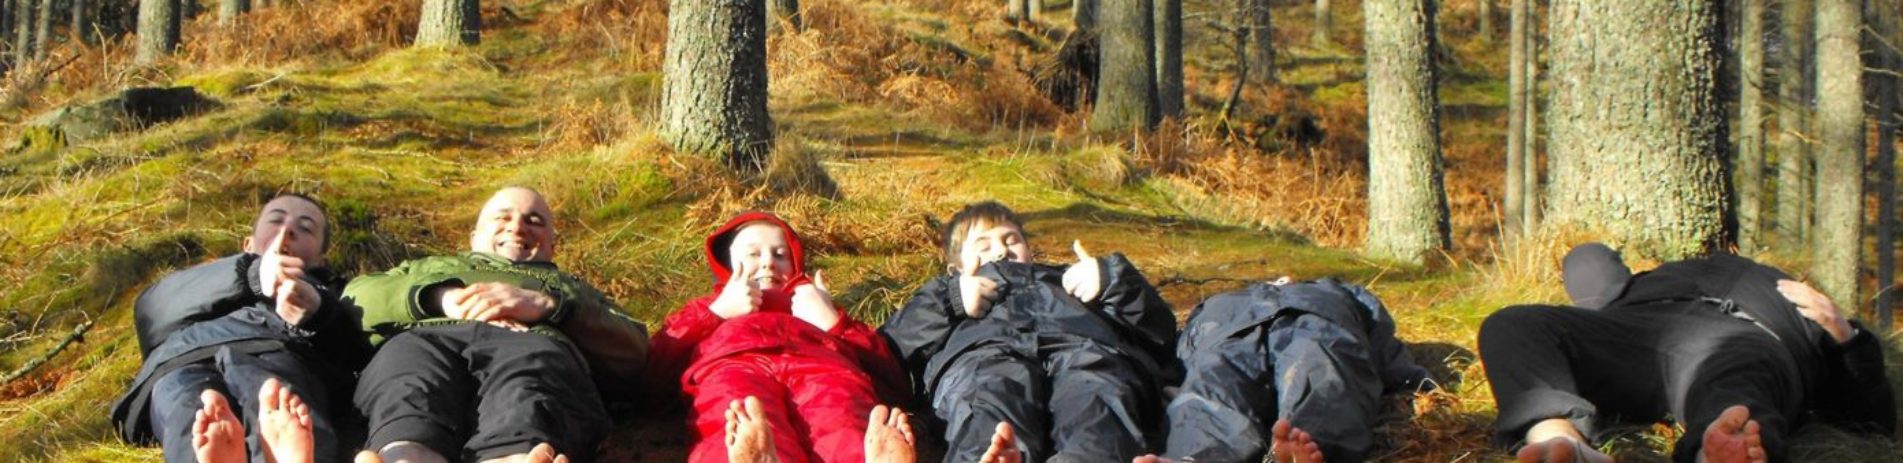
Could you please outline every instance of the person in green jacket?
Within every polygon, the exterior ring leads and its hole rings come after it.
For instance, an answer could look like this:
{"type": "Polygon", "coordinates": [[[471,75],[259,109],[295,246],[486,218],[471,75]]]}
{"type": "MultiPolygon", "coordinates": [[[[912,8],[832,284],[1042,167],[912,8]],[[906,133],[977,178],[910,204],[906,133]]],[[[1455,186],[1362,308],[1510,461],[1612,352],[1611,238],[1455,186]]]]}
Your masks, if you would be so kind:
{"type": "Polygon", "coordinates": [[[362,374],[353,399],[369,420],[367,445],[384,461],[475,461],[528,459],[544,443],[576,461],[588,462],[609,425],[603,402],[631,399],[645,360],[648,343],[646,327],[624,314],[612,300],[585,281],[561,271],[551,261],[555,252],[555,229],[551,210],[539,192],[512,186],[499,191],[484,205],[472,233],[469,252],[411,260],[387,272],[358,278],[347,286],[343,297],[361,310],[363,326],[379,349],[362,374]]]}

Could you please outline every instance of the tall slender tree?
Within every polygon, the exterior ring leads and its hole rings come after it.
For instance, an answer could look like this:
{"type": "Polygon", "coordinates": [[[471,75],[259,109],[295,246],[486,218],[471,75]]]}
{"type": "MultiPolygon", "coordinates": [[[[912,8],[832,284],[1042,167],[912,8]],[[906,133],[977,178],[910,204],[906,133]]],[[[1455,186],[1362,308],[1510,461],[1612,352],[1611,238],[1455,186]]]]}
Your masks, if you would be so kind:
{"type": "Polygon", "coordinates": [[[1184,113],[1183,37],[1183,17],[1182,0],[1155,0],[1154,10],[1156,78],[1159,118],[1182,118],[1184,113]]]}
{"type": "Polygon", "coordinates": [[[1314,28],[1311,39],[1312,44],[1316,46],[1324,46],[1331,43],[1331,39],[1329,35],[1329,31],[1332,27],[1332,9],[1330,0],[1315,0],[1315,21],[1314,28]]]}
{"type": "Polygon", "coordinates": [[[1442,180],[1436,71],[1432,52],[1435,40],[1433,0],[1371,0],[1364,2],[1367,60],[1369,175],[1369,219],[1366,252],[1377,257],[1420,263],[1435,251],[1447,248],[1449,240],[1447,202],[1442,180]]]}
{"type": "Polygon", "coordinates": [[[1810,153],[1806,139],[1811,132],[1808,115],[1812,96],[1809,65],[1812,47],[1811,29],[1813,13],[1811,0],[1780,0],[1780,49],[1778,78],[1779,94],[1776,143],[1778,159],[1777,192],[1777,227],[1782,243],[1794,249],[1805,245],[1810,221],[1810,153]]]}
{"type": "Polygon", "coordinates": [[[36,16],[35,36],[32,53],[35,59],[45,59],[51,46],[53,25],[55,24],[55,0],[39,0],[38,9],[36,16]]]}
{"type": "Polygon", "coordinates": [[[250,0],[220,0],[218,23],[224,26],[229,26],[235,24],[239,17],[250,10],[251,6],[250,0]]]}
{"type": "Polygon", "coordinates": [[[1551,91],[1547,109],[1551,178],[1548,213],[1551,223],[1603,229],[1611,239],[1643,254],[1662,259],[1673,259],[1702,254],[1726,243],[1723,214],[1730,191],[1724,167],[1725,112],[1719,100],[1718,75],[1723,53],[1721,12],[1713,2],[1673,2],[1650,0],[1557,0],[1552,3],[1549,23],[1551,91]]]}
{"type": "Polygon", "coordinates": [[[1888,44],[1899,44],[1898,7],[1903,5],[1895,0],[1880,0],[1873,3],[1879,7],[1871,9],[1873,16],[1867,19],[1874,24],[1875,39],[1870,47],[1880,72],[1873,72],[1869,75],[1878,82],[1873,97],[1877,102],[1878,139],[1876,152],[1878,218],[1876,229],[1877,238],[1875,251],[1877,255],[1875,313],[1879,330],[1886,333],[1891,331],[1895,294],[1895,264],[1897,221],[1895,132],[1899,129],[1899,81],[1896,72],[1903,71],[1897,51],[1888,44]]]}
{"type": "Polygon", "coordinates": [[[1818,150],[1815,154],[1818,178],[1829,180],[1818,182],[1812,267],[1810,273],[1821,291],[1848,309],[1861,306],[1858,290],[1863,212],[1862,190],[1865,120],[1860,39],[1864,24],[1860,1],[1854,0],[1817,0],[1815,36],[1816,43],[1817,111],[1818,150]]]}
{"type": "Polygon", "coordinates": [[[181,20],[178,0],[145,0],[139,2],[138,19],[138,37],[134,60],[135,64],[150,65],[170,56],[176,48],[180,39],[180,28],[181,20]]]}
{"type": "Polygon", "coordinates": [[[1476,13],[1478,21],[1476,35],[1477,39],[1484,43],[1492,41],[1491,40],[1494,29],[1492,21],[1495,14],[1493,6],[1493,0],[1476,0],[1477,6],[1476,13]]]}
{"type": "Polygon", "coordinates": [[[76,43],[96,43],[94,36],[95,31],[93,22],[91,18],[91,4],[86,0],[69,0],[71,21],[69,34],[76,43]]]}
{"type": "Polygon", "coordinates": [[[1151,130],[1159,119],[1154,63],[1153,9],[1151,0],[1103,0],[1098,15],[1098,36],[1102,58],[1099,65],[1097,97],[1089,125],[1091,130],[1100,132],[1132,129],[1151,130]]]}
{"type": "Polygon", "coordinates": [[[1748,252],[1756,250],[1760,245],[1765,159],[1764,152],[1763,115],[1764,31],[1765,0],[1742,0],[1738,10],[1738,35],[1734,38],[1738,55],[1738,71],[1735,84],[1738,109],[1734,162],[1735,207],[1738,224],[1738,243],[1740,248],[1748,252]]]}
{"type": "Polygon", "coordinates": [[[743,173],[757,173],[764,168],[774,140],[767,107],[768,75],[766,64],[765,0],[671,0],[669,4],[668,29],[663,66],[664,73],[660,134],[676,151],[709,157],[743,173]]]}
{"type": "Polygon", "coordinates": [[[1246,56],[1251,68],[1248,74],[1251,81],[1258,84],[1276,81],[1275,54],[1276,49],[1273,39],[1273,29],[1270,0],[1248,0],[1250,7],[1247,24],[1249,41],[1246,56]]]}
{"type": "Polygon", "coordinates": [[[1531,0],[1527,0],[1525,24],[1525,46],[1523,62],[1525,69],[1523,83],[1525,96],[1523,100],[1522,149],[1522,207],[1521,226],[1524,233],[1530,234],[1539,227],[1541,216],[1542,185],[1540,171],[1539,133],[1540,135],[1539,44],[1537,4],[1531,0]]]}
{"type": "Polygon", "coordinates": [[[480,0],[424,0],[423,6],[414,45],[421,47],[452,47],[479,44],[481,35],[480,0]]]}
{"type": "Polygon", "coordinates": [[[1524,138],[1525,134],[1526,110],[1526,41],[1530,35],[1526,30],[1528,25],[1526,10],[1528,0],[1511,0],[1509,16],[1509,41],[1507,125],[1505,191],[1502,205],[1504,217],[1502,235],[1512,237],[1521,235],[1524,230],[1525,169],[1521,164],[1526,162],[1524,138]]]}

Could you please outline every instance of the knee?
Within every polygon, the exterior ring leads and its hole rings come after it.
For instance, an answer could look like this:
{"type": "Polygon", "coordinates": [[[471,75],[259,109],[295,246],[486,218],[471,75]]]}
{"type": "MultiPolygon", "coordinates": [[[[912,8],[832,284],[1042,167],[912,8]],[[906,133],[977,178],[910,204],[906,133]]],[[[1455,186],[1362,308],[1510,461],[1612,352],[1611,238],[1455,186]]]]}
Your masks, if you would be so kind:
{"type": "Polygon", "coordinates": [[[1545,306],[1511,306],[1487,316],[1481,325],[1479,332],[1479,346],[1484,354],[1492,346],[1497,349],[1500,343],[1511,339],[1534,338],[1547,338],[1546,333],[1552,321],[1553,311],[1567,309],[1545,306]]]}

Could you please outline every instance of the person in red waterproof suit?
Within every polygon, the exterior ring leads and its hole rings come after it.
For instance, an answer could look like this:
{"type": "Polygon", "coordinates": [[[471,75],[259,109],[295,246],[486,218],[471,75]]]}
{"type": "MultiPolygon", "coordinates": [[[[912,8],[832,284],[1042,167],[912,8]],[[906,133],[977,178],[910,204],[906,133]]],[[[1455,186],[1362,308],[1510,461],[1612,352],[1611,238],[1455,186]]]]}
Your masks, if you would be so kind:
{"type": "MultiPolygon", "coordinates": [[[[885,341],[871,327],[851,318],[832,304],[822,277],[808,278],[801,243],[788,224],[769,213],[749,212],[737,216],[713,232],[706,240],[707,258],[715,280],[712,293],[690,301],[669,317],[651,344],[650,365],[664,382],[677,377],[693,424],[691,462],[868,462],[868,447],[901,450],[910,461],[910,431],[901,414],[879,405],[881,397],[902,397],[905,378],[885,341]],[[878,445],[876,439],[900,436],[904,445],[878,445]]],[[[875,454],[871,461],[892,461],[891,455],[875,454]]]]}

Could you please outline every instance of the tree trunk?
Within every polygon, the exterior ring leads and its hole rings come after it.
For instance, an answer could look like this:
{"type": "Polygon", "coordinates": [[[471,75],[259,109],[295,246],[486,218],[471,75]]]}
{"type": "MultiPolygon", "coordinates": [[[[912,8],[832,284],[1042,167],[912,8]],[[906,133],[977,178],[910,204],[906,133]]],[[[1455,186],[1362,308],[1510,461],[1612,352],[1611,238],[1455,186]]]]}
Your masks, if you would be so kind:
{"type": "Polygon", "coordinates": [[[1871,77],[1879,81],[1872,97],[1877,100],[1878,135],[1875,166],[1878,171],[1877,196],[1878,208],[1876,250],[1877,256],[1875,314],[1879,332],[1886,333],[1891,332],[1894,305],[1897,214],[1895,132],[1899,129],[1898,106],[1899,79],[1894,72],[1900,71],[1897,51],[1888,47],[1883,43],[1896,44],[1899,37],[1897,8],[1900,4],[1892,0],[1875,3],[1887,7],[1873,9],[1876,36],[1879,40],[1871,48],[1878,61],[1877,67],[1890,73],[1872,73],[1871,77]]]}
{"type": "Polygon", "coordinates": [[[1184,114],[1183,35],[1182,18],[1182,0],[1155,0],[1155,59],[1159,118],[1168,118],[1181,119],[1184,114]]]}
{"type": "Polygon", "coordinates": [[[1779,166],[1777,184],[1777,227],[1781,241],[1790,249],[1798,249],[1807,245],[1808,227],[1811,215],[1809,210],[1810,152],[1805,138],[1810,134],[1808,114],[1811,103],[1811,90],[1809,74],[1812,39],[1810,33],[1812,13],[1810,0],[1780,0],[1780,32],[1782,43],[1778,76],[1779,88],[1777,152],[1779,166]]]}
{"type": "Polygon", "coordinates": [[[181,23],[188,22],[198,14],[198,7],[197,0],[177,0],[178,17],[181,23]]]}
{"type": "Polygon", "coordinates": [[[746,173],[762,172],[774,140],[767,107],[768,85],[764,0],[672,0],[669,7],[668,34],[665,47],[663,99],[660,134],[675,150],[720,160],[730,167],[746,173]]]}
{"type": "Polygon", "coordinates": [[[223,26],[229,26],[234,25],[237,21],[239,16],[249,11],[251,8],[250,0],[221,0],[219,11],[219,24],[223,26]]]}
{"type": "Polygon", "coordinates": [[[174,0],[141,0],[139,6],[138,29],[138,41],[134,62],[139,65],[150,65],[170,56],[177,46],[180,39],[178,2],[174,0]]]}
{"type": "Polygon", "coordinates": [[[1151,0],[1103,0],[1099,12],[1099,41],[1101,54],[1097,98],[1089,126],[1092,131],[1105,132],[1131,129],[1150,130],[1156,125],[1159,116],[1154,66],[1153,13],[1151,0]]]}
{"type": "Polygon", "coordinates": [[[1330,44],[1331,40],[1329,36],[1329,31],[1332,26],[1332,14],[1330,4],[1330,0],[1316,0],[1315,5],[1315,21],[1311,41],[1314,46],[1324,46],[1330,44]]]}
{"type": "Polygon", "coordinates": [[[1477,0],[1477,11],[1478,23],[1477,38],[1484,43],[1490,42],[1493,31],[1493,25],[1492,20],[1494,15],[1493,0],[1477,0]]]}
{"type": "Polygon", "coordinates": [[[1539,81],[1539,44],[1537,5],[1532,0],[1528,0],[1524,28],[1526,34],[1523,61],[1525,68],[1523,84],[1525,88],[1522,128],[1524,132],[1521,139],[1524,144],[1522,151],[1522,231],[1530,235],[1538,229],[1541,217],[1541,190],[1539,136],[1540,132],[1539,81]]]}
{"type": "Polygon", "coordinates": [[[1527,23],[1526,10],[1528,0],[1513,0],[1510,6],[1509,31],[1508,95],[1505,188],[1503,203],[1503,236],[1510,237],[1522,236],[1524,229],[1525,168],[1521,164],[1526,162],[1524,137],[1527,132],[1524,128],[1527,105],[1526,100],[1526,42],[1530,34],[1526,32],[1527,23]]]}
{"type": "Polygon", "coordinates": [[[1016,24],[1021,21],[1027,19],[1027,0],[1009,0],[1006,6],[1005,19],[1012,24],[1016,24]]]}
{"type": "Polygon", "coordinates": [[[76,43],[90,44],[96,42],[94,38],[95,30],[90,17],[89,3],[85,0],[70,0],[71,24],[69,34],[76,43]]]}
{"type": "Polygon", "coordinates": [[[1239,104],[1243,86],[1254,78],[1251,71],[1254,60],[1250,56],[1253,50],[1250,45],[1250,37],[1254,34],[1258,34],[1262,31],[1253,27],[1255,16],[1263,7],[1262,0],[1234,0],[1234,14],[1238,17],[1250,17],[1249,27],[1239,27],[1230,31],[1236,60],[1236,80],[1230,89],[1219,111],[1221,123],[1227,126],[1232,119],[1236,108],[1239,104]]]}
{"type": "Polygon", "coordinates": [[[1076,0],[1072,2],[1073,25],[1078,30],[1094,30],[1096,26],[1097,20],[1098,0],[1076,0]]]}
{"type": "Polygon", "coordinates": [[[38,11],[36,15],[36,29],[33,50],[34,59],[45,59],[51,47],[52,33],[55,15],[55,9],[54,0],[39,0],[38,11]]]}
{"type": "Polygon", "coordinates": [[[1552,3],[1549,28],[1551,86],[1548,117],[1557,122],[1548,127],[1551,167],[1549,218],[1553,224],[1603,230],[1615,244],[1657,259],[1677,259],[1706,253],[1725,244],[1724,213],[1730,190],[1724,168],[1725,112],[1720,102],[1717,78],[1723,50],[1720,9],[1711,2],[1667,2],[1651,0],[1559,0],[1552,3]]]}
{"type": "Polygon", "coordinates": [[[10,73],[15,63],[12,58],[15,44],[12,33],[16,16],[15,0],[0,0],[0,74],[10,73]]]}
{"type": "Polygon", "coordinates": [[[421,16],[414,45],[424,47],[454,47],[479,44],[481,32],[480,0],[424,0],[421,16]]]}
{"type": "Polygon", "coordinates": [[[14,8],[13,26],[14,38],[12,53],[12,57],[16,67],[23,66],[33,58],[33,49],[35,25],[34,18],[36,11],[37,0],[16,0],[14,8]]]}
{"type": "Polygon", "coordinates": [[[1276,70],[1274,61],[1276,49],[1273,40],[1273,30],[1270,0],[1247,0],[1250,5],[1248,28],[1249,47],[1248,60],[1252,68],[1248,73],[1254,83],[1267,83],[1276,81],[1276,70]]]}
{"type": "Polygon", "coordinates": [[[1817,121],[1819,148],[1815,155],[1817,166],[1818,183],[1813,264],[1810,274],[1821,291],[1842,307],[1856,313],[1863,304],[1858,294],[1863,208],[1862,187],[1865,126],[1862,83],[1863,65],[1860,59],[1860,36],[1864,18],[1858,0],[1817,0],[1815,36],[1816,72],[1818,82],[1817,121]]]}
{"type": "Polygon", "coordinates": [[[803,20],[798,0],[768,0],[766,6],[769,17],[768,29],[769,33],[777,33],[783,28],[794,32],[803,31],[803,20]]]}
{"type": "Polygon", "coordinates": [[[1763,201],[1764,147],[1762,93],[1764,65],[1764,0],[1742,0],[1739,10],[1739,25],[1736,39],[1738,54],[1738,70],[1736,85],[1738,112],[1735,149],[1734,174],[1739,248],[1748,253],[1756,251],[1760,247],[1761,218],[1763,201]]]}
{"type": "Polygon", "coordinates": [[[1376,257],[1421,264],[1431,254],[1448,246],[1449,236],[1447,202],[1442,182],[1441,149],[1438,141],[1439,115],[1434,59],[1433,0],[1369,0],[1364,2],[1367,60],[1369,169],[1369,213],[1366,252],[1376,257]]]}
{"type": "Polygon", "coordinates": [[[1043,0],[1026,0],[1025,21],[1033,21],[1043,14],[1043,0]]]}

